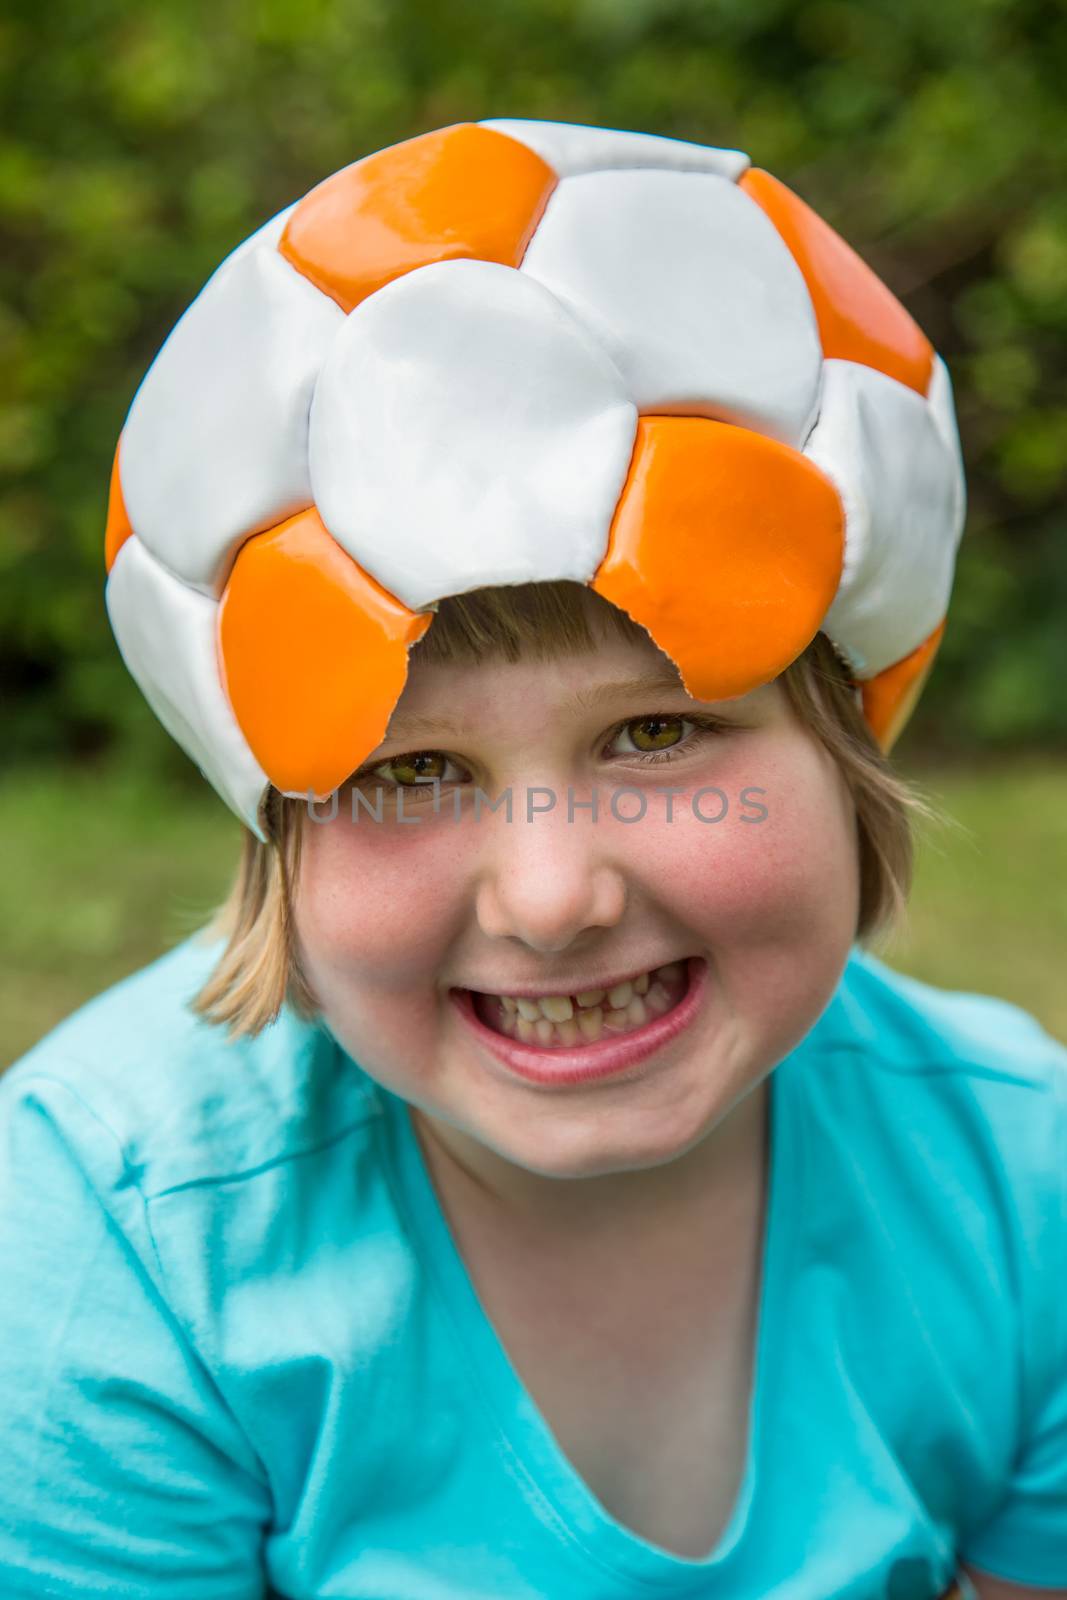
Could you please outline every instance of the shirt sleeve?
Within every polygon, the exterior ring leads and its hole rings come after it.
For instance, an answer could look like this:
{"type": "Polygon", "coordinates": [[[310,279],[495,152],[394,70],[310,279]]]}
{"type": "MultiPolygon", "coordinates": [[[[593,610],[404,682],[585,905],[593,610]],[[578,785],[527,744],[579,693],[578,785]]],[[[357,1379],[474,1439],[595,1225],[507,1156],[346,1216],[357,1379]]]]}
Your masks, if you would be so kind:
{"type": "Polygon", "coordinates": [[[71,1087],[55,1078],[10,1076],[0,1084],[0,1593],[13,1600],[263,1600],[266,1589],[262,1551],[271,1502],[259,1463],[204,1366],[186,1342],[153,1271],[143,1200],[116,1138],[71,1087]]]}
{"type": "Polygon", "coordinates": [[[1030,1245],[1039,1281],[1033,1304],[1040,1309],[1033,1317],[1032,1340],[1037,1351],[1035,1396],[1027,1429],[1004,1498],[993,1518],[971,1536],[960,1553],[967,1562],[1007,1581],[1059,1589],[1067,1588],[1067,1051],[1057,1046],[1052,1070],[1053,1104],[1046,1113],[1052,1119],[1051,1164],[1041,1163],[1050,1174],[1048,1203],[1041,1209],[1042,1227],[1030,1245]]]}

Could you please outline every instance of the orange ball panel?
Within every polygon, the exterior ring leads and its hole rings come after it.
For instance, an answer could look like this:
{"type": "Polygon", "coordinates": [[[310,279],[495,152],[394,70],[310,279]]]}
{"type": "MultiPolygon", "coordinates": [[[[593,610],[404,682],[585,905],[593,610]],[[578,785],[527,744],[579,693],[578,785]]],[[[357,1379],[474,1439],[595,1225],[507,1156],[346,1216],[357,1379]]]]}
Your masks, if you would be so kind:
{"type": "Polygon", "coordinates": [[[640,418],[629,474],[612,522],[607,553],[590,586],[641,624],[678,667],[689,694],[704,700],[733,699],[778,676],[804,649],[817,632],[836,594],[844,560],[844,512],[836,489],[816,466],[788,446],[737,426],[701,418],[650,416],[640,418]]]}
{"type": "Polygon", "coordinates": [[[749,169],[738,183],[769,217],[799,266],[813,301],[825,358],[847,359],[882,371],[926,397],[933,369],[934,353],[931,344],[905,308],[873,270],[820,216],[778,179],[760,169],[749,169]]]}
{"type": "Polygon", "coordinates": [[[407,676],[409,646],[426,632],[433,615],[413,613],[360,568],[327,532],[316,510],[311,508],[248,540],[240,548],[220,603],[218,642],[222,683],[249,747],[276,788],[324,797],[339,785],[382,738],[407,676]]]}
{"type": "Polygon", "coordinates": [[[278,245],[281,254],[310,281],[333,298],[346,314],[382,285],[418,267],[445,260],[480,259],[517,268],[559,176],[529,148],[496,131],[465,123],[418,136],[366,157],[326,179],[301,200],[287,222],[278,245]]]}
{"type": "Polygon", "coordinates": [[[944,633],[947,619],[943,619],[933,633],[906,657],[860,685],[865,719],[884,754],[888,754],[910,717],[931,669],[944,633]]]}
{"type": "Polygon", "coordinates": [[[120,435],[113,460],[110,483],[105,535],[105,566],[109,574],[119,550],[133,532],[126,508],[122,490],[119,461],[122,439],[120,435]]]}

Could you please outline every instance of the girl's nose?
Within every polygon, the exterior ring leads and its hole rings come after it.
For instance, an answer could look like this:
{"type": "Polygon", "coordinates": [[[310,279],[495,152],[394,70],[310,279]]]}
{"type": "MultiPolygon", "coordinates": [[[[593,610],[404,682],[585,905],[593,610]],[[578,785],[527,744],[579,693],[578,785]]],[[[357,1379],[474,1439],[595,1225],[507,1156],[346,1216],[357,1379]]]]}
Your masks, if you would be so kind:
{"type": "Polygon", "coordinates": [[[532,949],[546,953],[564,951],[588,929],[613,927],[622,920],[627,893],[625,873],[603,847],[604,832],[581,820],[568,821],[565,803],[550,815],[537,814],[528,822],[518,806],[511,824],[498,817],[486,839],[488,860],[476,890],[476,914],[480,930],[488,937],[517,939],[532,949]]]}

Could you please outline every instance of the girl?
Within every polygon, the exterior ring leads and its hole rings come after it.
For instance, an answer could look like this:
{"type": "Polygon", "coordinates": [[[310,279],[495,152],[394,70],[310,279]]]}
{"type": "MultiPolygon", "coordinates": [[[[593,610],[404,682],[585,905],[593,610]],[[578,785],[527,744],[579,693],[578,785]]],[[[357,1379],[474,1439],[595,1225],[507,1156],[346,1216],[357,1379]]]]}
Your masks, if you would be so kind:
{"type": "Polygon", "coordinates": [[[234,891],[211,927],[82,1008],[12,1068],[0,1085],[0,1256],[7,1288],[0,1344],[0,1571],[4,1596],[286,1597],[833,1596],[1067,1596],[1067,1320],[1064,1310],[1067,1052],[1017,1007],[904,979],[863,948],[903,909],[911,868],[910,814],[926,809],[887,763],[940,642],[964,502],[947,373],[897,303],[822,222],[738,153],[557,124],[493,123],[429,134],[337,173],[230,256],[168,341],[134,400],[116,458],[108,532],[108,608],[125,658],[162,718],[248,826],[234,891]]]}

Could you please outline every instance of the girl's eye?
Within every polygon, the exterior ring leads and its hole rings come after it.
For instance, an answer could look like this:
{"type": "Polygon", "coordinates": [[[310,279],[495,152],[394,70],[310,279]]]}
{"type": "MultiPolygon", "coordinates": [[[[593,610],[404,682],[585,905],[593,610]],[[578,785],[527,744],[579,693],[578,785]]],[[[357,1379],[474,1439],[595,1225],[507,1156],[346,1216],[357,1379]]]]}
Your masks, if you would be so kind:
{"type": "Polygon", "coordinates": [[[446,770],[453,765],[449,757],[440,752],[429,750],[402,754],[358,771],[354,776],[353,781],[379,777],[399,788],[415,788],[423,786],[432,791],[434,778],[440,782],[453,781],[446,770]]]}
{"type": "Polygon", "coordinates": [[[658,714],[630,720],[617,730],[612,742],[624,737],[630,741],[631,750],[622,750],[621,754],[637,754],[643,756],[643,764],[653,764],[658,761],[666,761],[695,747],[705,735],[722,731],[725,725],[718,718],[693,716],[685,717],[677,714],[658,714]],[[682,738],[683,729],[688,723],[696,732],[682,738]]]}

